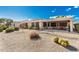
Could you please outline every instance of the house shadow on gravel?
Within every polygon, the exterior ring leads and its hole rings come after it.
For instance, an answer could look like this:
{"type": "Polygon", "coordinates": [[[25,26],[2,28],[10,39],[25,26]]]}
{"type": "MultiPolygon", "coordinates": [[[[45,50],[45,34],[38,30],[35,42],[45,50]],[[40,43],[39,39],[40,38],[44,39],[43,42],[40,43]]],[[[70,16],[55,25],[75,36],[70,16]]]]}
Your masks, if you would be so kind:
{"type": "Polygon", "coordinates": [[[71,51],[77,51],[79,50],[75,47],[70,45],[68,47],[64,47],[67,49],[71,51]]]}

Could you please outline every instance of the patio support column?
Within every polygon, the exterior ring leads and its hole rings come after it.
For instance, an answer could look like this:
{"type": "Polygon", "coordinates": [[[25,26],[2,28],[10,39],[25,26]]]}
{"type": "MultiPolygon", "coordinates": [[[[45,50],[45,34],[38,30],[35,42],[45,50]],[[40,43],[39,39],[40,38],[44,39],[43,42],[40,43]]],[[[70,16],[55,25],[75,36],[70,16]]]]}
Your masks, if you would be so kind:
{"type": "Polygon", "coordinates": [[[68,29],[71,30],[69,29],[70,23],[70,22],[67,22],[67,31],[68,29]]]}
{"type": "Polygon", "coordinates": [[[49,24],[49,27],[51,27],[51,21],[49,24]]]}
{"type": "Polygon", "coordinates": [[[27,26],[28,24],[28,28],[32,26],[31,22],[28,22],[27,26]]]}
{"type": "Polygon", "coordinates": [[[43,22],[39,22],[39,26],[40,30],[43,29],[43,22]]]}
{"type": "Polygon", "coordinates": [[[48,26],[48,22],[46,22],[47,28],[48,26]]]}
{"type": "Polygon", "coordinates": [[[48,29],[48,22],[46,22],[46,29],[48,29]]]}
{"type": "Polygon", "coordinates": [[[34,27],[36,27],[36,23],[34,21],[34,27]]]}
{"type": "Polygon", "coordinates": [[[57,29],[58,25],[57,23],[59,22],[56,22],[56,27],[57,29]]]}
{"type": "Polygon", "coordinates": [[[70,32],[73,32],[73,23],[71,19],[70,22],[70,32]]]}
{"type": "Polygon", "coordinates": [[[57,24],[58,22],[57,27],[59,30],[60,24],[58,21],[57,24]]]}

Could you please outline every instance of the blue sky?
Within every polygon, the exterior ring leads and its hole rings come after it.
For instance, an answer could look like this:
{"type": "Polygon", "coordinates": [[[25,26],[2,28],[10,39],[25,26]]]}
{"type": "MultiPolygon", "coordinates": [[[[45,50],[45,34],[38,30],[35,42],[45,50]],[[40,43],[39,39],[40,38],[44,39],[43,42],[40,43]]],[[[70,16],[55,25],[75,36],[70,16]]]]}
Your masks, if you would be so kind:
{"type": "Polygon", "coordinates": [[[78,21],[79,17],[79,7],[77,6],[0,6],[0,18],[10,18],[17,21],[19,20],[20,21],[27,19],[46,19],[53,18],[55,16],[62,16],[60,15],[65,16],[71,15],[70,16],[74,17],[74,19],[78,21]]]}

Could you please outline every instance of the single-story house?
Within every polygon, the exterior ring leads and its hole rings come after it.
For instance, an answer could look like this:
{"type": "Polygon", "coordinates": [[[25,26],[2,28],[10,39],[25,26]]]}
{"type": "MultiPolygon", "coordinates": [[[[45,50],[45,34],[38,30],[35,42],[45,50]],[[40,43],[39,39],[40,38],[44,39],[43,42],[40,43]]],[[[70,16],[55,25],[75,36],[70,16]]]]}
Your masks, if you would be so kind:
{"type": "Polygon", "coordinates": [[[39,19],[35,20],[30,20],[29,22],[29,20],[21,22],[20,24],[21,28],[22,26],[26,26],[28,29],[31,25],[31,27],[36,27],[40,29],[57,29],[64,30],[68,30],[72,32],[73,30],[73,18],[71,17],[59,17],[61,18],[57,18],[45,20],[40,20],[42,19],[38,20],[39,19]]]}

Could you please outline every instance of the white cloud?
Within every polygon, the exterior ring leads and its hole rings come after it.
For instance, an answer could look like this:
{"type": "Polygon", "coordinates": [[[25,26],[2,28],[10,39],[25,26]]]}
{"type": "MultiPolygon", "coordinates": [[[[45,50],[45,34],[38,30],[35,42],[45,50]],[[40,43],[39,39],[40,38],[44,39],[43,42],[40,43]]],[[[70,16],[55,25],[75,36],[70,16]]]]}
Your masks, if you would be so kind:
{"type": "Polygon", "coordinates": [[[28,20],[31,21],[29,20],[33,20],[29,18],[28,20]]]}
{"type": "Polygon", "coordinates": [[[55,12],[53,9],[51,12],[55,12]]]}
{"type": "Polygon", "coordinates": [[[79,19],[79,17],[75,17],[75,19],[79,19]]]}
{"type": "MultiPolygon", "coordinates": [[[[74,15],[66,15],[66,17],[72,17],[72,18],[76,16],[74,15]]],[[[48,18],[52,19],[58,17],[56,16],[51,16],[48,18]]],[[[77,18],[75,19],[79,19],[79,18],[77,18]]]]}
{"type": "Polygon", "coordinates": [[[74,6],[74,8],[79,8],[79,6],[74,6]]]}
{"type": "Polygon", "coordinates": [[[53,13],[57,10],[55,9],[50,12],[54,12],[53,13]]]}
{"type": "Polygon", "coordinates": [[[75,15],[68,15],[65,17],[75,17],[75,15]]]}
{"type": "Polygon", "coordinates": [[[56,18],[58,16],[51,16],[48,18],[53,19],[51,18],[56,18]]]}
{"type": "Polygon", "coordinates": [[[69,8],[67,9],[65,10],[68,11],[69,11],[73,8],[69,8]]]}
{"type": "Polygon", "coordinates": [[[77,23],[79,23],[79,17],[75,17],[74,20],[74,24],[77,23]]]}

